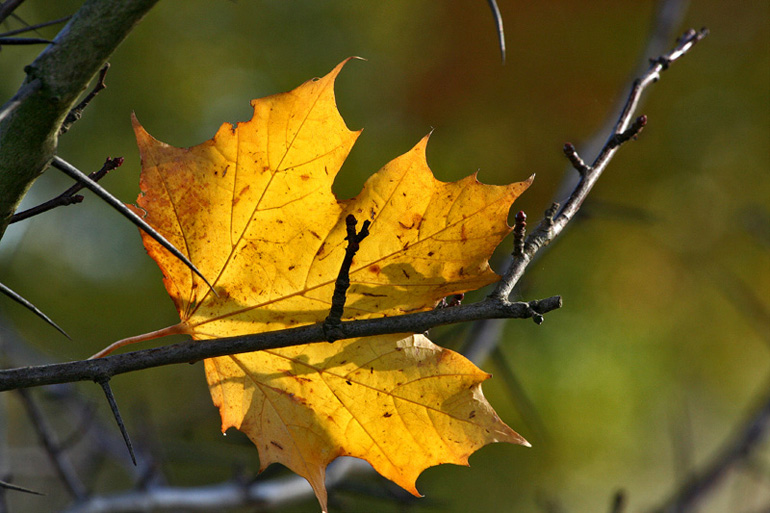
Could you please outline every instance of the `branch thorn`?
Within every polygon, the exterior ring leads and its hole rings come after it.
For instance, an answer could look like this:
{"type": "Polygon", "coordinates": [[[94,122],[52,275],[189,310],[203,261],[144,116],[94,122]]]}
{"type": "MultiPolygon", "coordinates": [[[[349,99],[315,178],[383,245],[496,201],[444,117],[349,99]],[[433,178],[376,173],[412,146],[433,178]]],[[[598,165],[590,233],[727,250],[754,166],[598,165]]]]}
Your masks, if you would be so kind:
{"type": "Polygon", "coordinates": [[[5,285],[0,282],[0,292],[23,306],[32,312],[66,337],[71,340],[71,337],[59,326],[51,319],[33,304],[17,293],[5,285]]]}
{"type": "Polygon", "coordinates": [[[215,295],[219,296],[209,282],[191,261],[164,237],[124,204],[100,185],[81,171],[59,157],[55,156],[50,164],[60,170],[87,188],[111,206],[132,223],[141,229],[172,254],[186,265],[205,282],[215,295]]]}
{"type": "Polygon", "coordinates": [[[132,461],[136,467],[137,462],[132,443],[128,434],[121,416],[113,393],[109,384],[109,378],[104,378],[97,381],[98,384],[102,387],[112,412],[128,450],[132,461]]]}

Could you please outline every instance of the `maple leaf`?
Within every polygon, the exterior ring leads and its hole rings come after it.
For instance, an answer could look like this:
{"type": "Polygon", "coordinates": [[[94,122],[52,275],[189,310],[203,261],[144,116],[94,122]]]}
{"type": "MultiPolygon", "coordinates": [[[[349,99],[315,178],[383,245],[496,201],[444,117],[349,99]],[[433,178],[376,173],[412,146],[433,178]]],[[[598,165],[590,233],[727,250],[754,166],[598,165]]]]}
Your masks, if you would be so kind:
{"type": "MultiPolygon", "coordinates": [[[[504,186],[483,185],[472,176],[451,184],[436,180],[425,161],[426,138],[372,176],[355,199],[337,200],[331,184],[361,131],[349,131],[336,107],[333,85],[344,61],[325,77],[309,81],[292,91],[253,101],[254,115],[250,121],[223,125],[212,139],[192,148],[175,148],[154,139],[133,119],[142,160],[141,193],[137,202],[147,221],[190,258],[215,287],[217,296],[190,270],[143,233],[144,246],[163,272],[165,286],[176,306],[182,321],[165,332],[187,333],[199,340],[261,332],[321,322],[328,315],[336,278],[345,252],[346,216],[371,221],[370,232],[353,260],[343,319],[360,319],[433,309],[442,297],[477,289],[498,279],[488,264],[489,255],[510,230],[506,220],[510,206],[532,180],[504,186]]],[[[261,469],[276,461],[307,478],[326,512],[325,467],[339,455],[365,458],[381,474],[418,496],[414,481],[425,468],[442,463],[467,464],[468,457],[481,446],[498,441],[529,444],[499,419],[481,392],[481,382],[490,377],[462,356],[433,344],[423,335],[401,334],[306,345],[207,359],[205,369],[213,401],[221,413],[223,432],[232,426],[246,433],[259,450],[261,469]]]]}

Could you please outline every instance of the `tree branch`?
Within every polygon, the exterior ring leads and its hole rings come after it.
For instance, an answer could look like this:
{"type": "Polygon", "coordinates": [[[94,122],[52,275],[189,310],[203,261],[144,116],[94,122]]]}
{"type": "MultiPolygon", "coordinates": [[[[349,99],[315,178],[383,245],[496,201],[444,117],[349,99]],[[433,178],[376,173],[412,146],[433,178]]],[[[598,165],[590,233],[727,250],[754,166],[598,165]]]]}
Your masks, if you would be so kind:
{"type": "Polygon", "coordinates": [[[565,152],[570,161],[582,176],[563,207],[551,216],[547,215],[533,232],[527,237],[522,254],[514,255],[511,265],[503,278],[498,284],[492,295],[499,298],[508,298],[536,254],[555,239],[575,216],[593,187],[621,145],[637,135],[646,123],[646,116],[634,117],[637,106],[643,93],[647,87],[658,80],[661,72],[667,69],[669,65],[688,52],[694,45],[708,34],[707,30],[696,31],[691,29],[680,38],[672,51],[652,60],[649,69],[639,78],[635,80],[622,112],[603,148],[590,166],[585,165],[572,145],[565,146],[565,152]]]}
{"type": "MultiPolygon", "coordinates": [[[[58,130],[79,97],[116,48],[158,0],[87,0],[47,48],[26,68],[27,78],[17,93],[0,111],[0,157],[0,236],[2,236],[19,202],[33,182],[44,170],[54,155],[58,144],[58,130]]],[[[9,4],[3,5],[3,12],[9,4]]]]}
{"type": "MultiPolygon", "coordinates": [[[[730,470],[750,457],[767,438],[770,430],[770,393],[766,393],[745,421],[737,427],[722,449],[717,453],[698,471],[676,489],[663,505],[653,510],[653,513],[684,513],[697,510],[698,505],[704,500],[708,494],[716,489],[718,484],[726,477],[730,470]]],[[[770,387],[766,385],[766,390],[770,391],[770,387]]]]}
{"type": "MultiPolygon", "coordinates": [[[[0,371],[0,391],[78,381],[101,381],[123,373],[172,364],[194,362],[206,358],[327,341],[322,322],[312,325],[277,331],[205,341],[191,341],[97,359],[4,370],[0,371]]],[[[537,318],[561,306],[561,298],[556,296],[541,300],[511,303],[503,300],[489,299],[473,304],[398,316],[340,322],[338,326],[345,338],[350,338],[399,333],[420,333],[437,326],[490,318],[537,318]]]]}

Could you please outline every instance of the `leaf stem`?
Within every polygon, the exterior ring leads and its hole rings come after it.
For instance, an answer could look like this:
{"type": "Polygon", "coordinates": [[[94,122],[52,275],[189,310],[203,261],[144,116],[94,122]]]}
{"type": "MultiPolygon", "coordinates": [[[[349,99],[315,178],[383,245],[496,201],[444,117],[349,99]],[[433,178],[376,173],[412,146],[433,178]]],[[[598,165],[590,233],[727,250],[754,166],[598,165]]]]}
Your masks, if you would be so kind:
{"type": "Polygon", "coordinates": [[[139,335],[122,339],[115,342],[88,358],[90,360],[101,358],[108,355],[119,348],[132,344],[151,340],[171,335],[186,334],[192,334],[192,330],[185,323],[180,323],[162,329],[139,335]]]}

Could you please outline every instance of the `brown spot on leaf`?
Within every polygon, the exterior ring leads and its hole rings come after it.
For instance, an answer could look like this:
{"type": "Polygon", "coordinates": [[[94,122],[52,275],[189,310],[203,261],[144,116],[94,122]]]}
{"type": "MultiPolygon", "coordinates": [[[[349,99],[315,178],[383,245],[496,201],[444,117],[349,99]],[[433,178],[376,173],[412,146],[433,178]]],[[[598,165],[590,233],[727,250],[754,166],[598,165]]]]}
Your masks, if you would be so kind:
{"type": "Polygon", "coordinates": [[[306,181],[310,179],[310,176],[307,174],[303,174],[300,176],[303,181],[306,181]]]}
{"type": "Polygon", "coordinates": [[[272,445],[276,447],[280,450],[283,450],[283,447],[279,444],[276,442],[271,440],[270,443],[272,445]]]}
{"type": "Polygon", "coordinates": [[[371,272],[375,274],[380,274],[381,270],[380,266],[375,264],[372,265],[368,267],[368,269],[371,272]]]}
{"type": "Polygon", "coordinates": [[[475,410],[472,410],[470,413],[468,418],[471,419],[473,419],[474,418],[476,414],[475,410]]]}
{"type": "Polygon", "coordinates": [[[393,415],[389,412],[387,412],[383,414],[384,419],[385,418],[388,418],[392,416],[393,415]]]}

